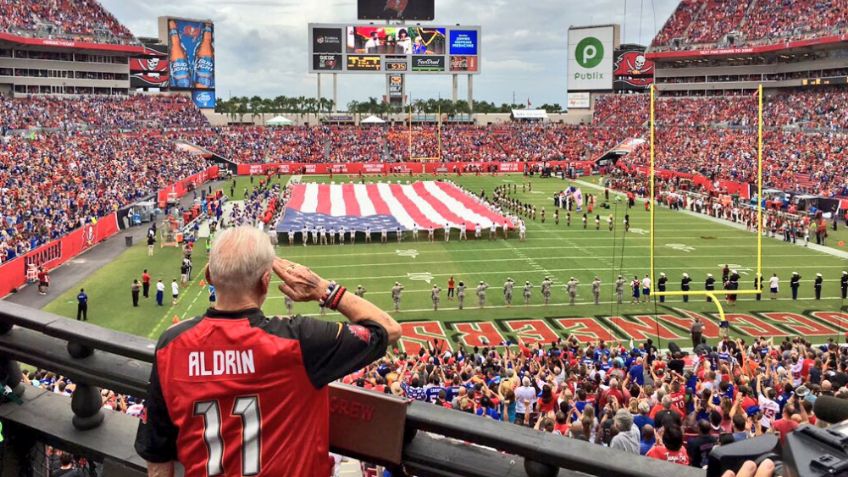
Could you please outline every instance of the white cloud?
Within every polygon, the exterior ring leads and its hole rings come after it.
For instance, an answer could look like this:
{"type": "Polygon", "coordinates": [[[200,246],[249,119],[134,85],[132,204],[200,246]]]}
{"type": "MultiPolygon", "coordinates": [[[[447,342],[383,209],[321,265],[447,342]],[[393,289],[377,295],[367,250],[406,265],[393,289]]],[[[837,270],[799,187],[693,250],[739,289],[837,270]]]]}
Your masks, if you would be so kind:
{"type": "MultiPolygon", "coordinates": [[[[569,26],[617,23],[624,25],[622,41],[648,43],[676,6],[678,0],[655,0],[639,2],[620,0],[536,0],[528,2],[512,0],[489,0],[478,2],[463,0],[436,0],[436,23],[478,25],[482,27],[482,73],[474,79],[475,98],[499,103],[510,101],[514,91],[520,102],[529,97],[534,104],[565,102],[566,33],[569,26]],[[644,9],[640,16],[640,2],[644,9]],[[625,3],[629,7],[625,17],[625,3]]],[[[158,16],[178,16],[192,18],[211,18],[216,23],[216,40],[218,95],[312,96],[316,95],[316,78],[307,73],[307,23],[356,23],[356,0],[100,0],[103,4],[138,36],[156,36],[158,16]]],[[[339,75],[339,99],[341,104],[371,96],[378,97],[385,93],[385,76],[339,75]]],[[[407,77],[407,90],[415,97],[451,97],[451,80],[449,76],[411,76],[407,77]]],[[[326,79],[321,93],[331,96],[331,81],[326,79]]],[[[460,79],[460,98],[466,98],[465,78],[460,79]]]]}

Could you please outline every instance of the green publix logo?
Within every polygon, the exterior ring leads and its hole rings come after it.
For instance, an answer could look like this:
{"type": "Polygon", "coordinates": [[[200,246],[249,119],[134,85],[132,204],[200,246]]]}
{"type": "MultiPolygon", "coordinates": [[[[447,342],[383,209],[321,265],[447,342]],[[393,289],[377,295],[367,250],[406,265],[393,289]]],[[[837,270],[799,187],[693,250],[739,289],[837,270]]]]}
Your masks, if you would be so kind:
{"type": "MultiPolygon", "coordinates": [[[[586,37],[579,42],[575,49],[575,59],[578,65],[585,69],[590,70],[597,67],[603,61],[604,55],[604,47],[601,41],[594,37],[586,37]]],[[[604,78],[604,73],[598,72],[574,72],[574,78],[580,80],[595,80],[604,78]]]]}

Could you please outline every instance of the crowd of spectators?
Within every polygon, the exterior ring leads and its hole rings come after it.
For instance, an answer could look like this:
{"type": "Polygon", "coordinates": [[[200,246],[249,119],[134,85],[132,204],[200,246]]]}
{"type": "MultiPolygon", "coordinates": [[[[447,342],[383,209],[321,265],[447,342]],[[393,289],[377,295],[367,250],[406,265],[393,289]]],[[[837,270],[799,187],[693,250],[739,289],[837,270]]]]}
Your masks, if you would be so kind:
{"type": "Polygon", "coordinates": [[[848,26],[848,0],[748,0],[732,1],[710,0],[704,2],[686,0],[681,2],[652,42],[652,48],[663,49],[670,47],[674,39],[683,40],[677,48],[691,48],[695,45],[710,46],[720,43],[725,35],[735,32],[741,35],[732,45],[739,46],[746,43],[755,44],[834,35],[844,31],[848,26]]]}
{"type": "Polygon", "coordinates": [[[811,407],[817,397],[825,395],[848,398],[848,352],[830,340],[824,346],[813,345],[801,338],[722,339],[713,347],[701,338],[703,323],[699,325],[696,345],[690,353],[679,350],[660,352],[651,339],[641,343],[608,342],[572,336],[549,343],[514,342],[449,349],[443,341],[436,340],[412,355],[395,350],[383,359],[345,378],[344,382],[377,392],[392,394],[479,416],[483,419],[495,419],[652,458],[701,468],[707,464],[706,456],[714,446],[724,445],[772,432],[783,438],[801,424],[826,425],[817,421],[811,407]]]}
{"type": "Polygon", "coordinates": [[[6,261],[59,237],[84,224],[89,223],[135,201],[154,193],[165,186],[207,168],[206,160],[200,156],[177,150],[174,144],[155,135],[143,133],[123,134],[112,131],[99,131],[70,134],[41,133],[30,136],[0,136],[0,261],[6,261]]]}
{"type": "Polygon", "coordinates": [[[96,0],[0,0],[0,31],[53,38],[74,39],[123,44],[137,44],[138,42],[130,31],[122,24],[96,0]]]}
{"type": "Polygon", "coordinates": [[[120,130],[187,128],[208,127],[208,123],[202,114],[193,104],[190,98],[185,96],[139,95],[129,96],[89,96],[70,99],[50,96],[33,96],[18,98],[0,97],[0,135],[3,131],[34,128],[47,129],[56,129],[64,131],[79,129],[120,130]]]}

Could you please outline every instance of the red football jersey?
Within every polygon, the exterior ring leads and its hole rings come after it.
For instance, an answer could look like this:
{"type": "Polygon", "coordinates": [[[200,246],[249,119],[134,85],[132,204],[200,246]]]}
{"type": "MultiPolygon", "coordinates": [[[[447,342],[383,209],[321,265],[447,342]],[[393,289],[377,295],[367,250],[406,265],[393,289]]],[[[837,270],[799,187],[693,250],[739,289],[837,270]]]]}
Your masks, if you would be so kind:
{"type": "Polygon", "coordinates": [[[290,319],[267,318],[257,309],[234,312],[222,312],[210,309],[205,316],[182,322],[165,332],[157,345],[147,401],[147,421],[140,424],[135,447],[141,456],[151,462],[181,461],[187,477],[238,476],[330,476],[333,464],[329,451],[329,412],[327,384],[378,359],[385,353],[388,337],[383,327],[369,321],[352,325],[295,317],[290,319]]]}

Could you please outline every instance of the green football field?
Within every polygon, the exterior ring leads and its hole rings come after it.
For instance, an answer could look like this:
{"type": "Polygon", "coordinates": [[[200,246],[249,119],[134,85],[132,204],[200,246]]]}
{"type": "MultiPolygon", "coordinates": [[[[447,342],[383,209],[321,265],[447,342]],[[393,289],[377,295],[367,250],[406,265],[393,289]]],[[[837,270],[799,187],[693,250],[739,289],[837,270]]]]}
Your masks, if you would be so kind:
{"type": "MultiPolygon", "coordinates": [[[[613,282],[619,274],[631,281],[635,274],[642,278],[649,270],[649,216],[640,200],[629,212],[624,201],[611,201],[612,208],[598,210],[602,218],[600,230],[595,230],[593,217],[585,230],[576,213],[569,228],[563,211],[559,225],[554,224],[552,195],[570,185],[581,187],[584,194],[604,195],[595,176],[577,182],[504,175],[498,176],[464,176],[453,179],[472,191],[489,193],[500,184],[517,185],[517,198],[547,210],[547,222],[527,220],[527,241],[520,242],[515,231],[509,240],[478,240],[458,241],[456,231],[447,244],[438,230],[436,243],[428,243],[424,231],[419,241],[411,241],[364,244],[361,237],[355,245],[311,246],[280,244],[276,250],[281,257],[309,266],[319,274],[353,289],[360,284],[367,289],[366,297],[385,310],[392,310],[390,289],[396,280],[405,286],[400,312],[392,315],[404,324],[404,348],[413,352],[425,339],[444,338],[454,345],[480,345],[518,339],[547,341],[573,333],[582,339],[633,339],[676,340],[687,346],[688,325],[696,315],[707,319],[706,337],[717,337],[717,308],[702,297],[691,297],[687,304],[676,296],[661,303],[630,304],[629,280],[623,305],[615,304],[613,282]],[[447,280],[452,277],[469,285],[464,311],[447,298],[447,280]],[[538,285],[548,275],[555,281],[551,304],[545,307],[538,285]],[[569,305],[563,285],[572,276],[580,281],[576,305],[569,305]],[[485,308],[479,310],[473,289],[480,280],[489,283],[485,308]],[[509,276],[516,282],[512,307],[505,304],[501,288],[509,276]],[[600,305],[592,304],[591,282],[596,275],[604,282],[600,305]],[[433,283],[443,288],[439,310],[434,312],[430,292],[433,283]],[[524,305],[520,290],[526,280],[535,286],[530,304],[524,305]],[[622,222],[625,212],[631,216],[631,231],[625,234],[622,222]],[[615,231],[607,230],[606,215],[615,214],[615,231]],[[522,184],[533,188],[522,192],[522,184]]],[[[170,280],[179,277],[180,250],[173,248],[156,249],[154,257],[147,257],[146,246],[138,244],[49,304],[45,309],[66,316],[76,316],[75,291],[83,286],[89,295],[89,321],[108,327],[156,339],[176,317],[182,319],[201,314],[208,305],[208,290],[200,285],[200,271],[206,259],[202,240],[194,254],[195,275],[175,306],[170,305],[170,280]],[[145,268],[166,283],[166,307],[156,307],[153,294],[137,308],[131,307],[130,284],[145,268]]],[[[753,296],[742,296],[735,306],[724,305],[732,325],[731,334],[746,336],[805,336],[819,342],[848,329],[848,308],[839,295],[839,276],[848,266],[845,259],[767,237],[763,242],[763,270],[766,278],[776,272],[781,279],[780,299],[755,301],[753,296]],[[793,270],[803,275],[799,301],[791,301],[788,281],[793,270]],[[825,279],[822,301],[813,300],[813,277],[821,272],[825,279]]],[[[702,290],[707,272],[721,279],[721,268],[727,263],[742,274],[740,289],[752,289],[756,265],[756,234],[703,218],[659,208],[657,212],[655,247],[657,277],[661,271],[669,275],[669,290],[679,290],[681,274],[686,272],[693,278],[692,290],[702,290]]],[[[265,314],[286,314],[282,294],[274,288],[265,305],[265,314]]],[[[295,304],[295,313],[318,314],[317,303],[295,304]]],[[[250,183],[242,177],[236,189],[238,197],[250,183]]],[[[431,176],[414,178],[397,176],[389,180],[433,180],[431,176]]],[[[305,181],[329,181],[328,177],[306,177],[305,181]]],[[[830,242],[847,239],[843,229],[830,242]]],[[[325,319],[342,319],[332,312],[325,319]]],[[[336,182],[350,179],[343,176],[335,176],[336,182]]]]}

